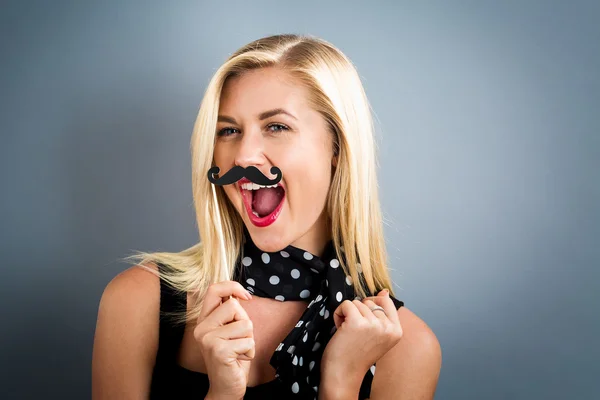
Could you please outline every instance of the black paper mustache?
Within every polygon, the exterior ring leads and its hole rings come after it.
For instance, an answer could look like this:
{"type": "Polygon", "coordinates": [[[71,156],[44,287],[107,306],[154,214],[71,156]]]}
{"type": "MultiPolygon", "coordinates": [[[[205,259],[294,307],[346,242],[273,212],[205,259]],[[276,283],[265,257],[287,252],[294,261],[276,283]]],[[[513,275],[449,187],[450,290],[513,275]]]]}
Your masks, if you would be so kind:
{"type": "Polygon", "coordinates": [[[217,178],[213,176],[219,174],[220,168],[216,166],[209,169],[208,174],[208,178],[211,183],[222,186],[234,183],[244,177],[248,179],[252,182],[261,185],[273,185],[278,183],[282,177],[282,173],[280,169],[276,167],[272,167],[269,171],[277,177],[271,180],[267,177],[255,166],[249,166],[246,168],[239,166],[235,166],[221,177],[217,178]]]}

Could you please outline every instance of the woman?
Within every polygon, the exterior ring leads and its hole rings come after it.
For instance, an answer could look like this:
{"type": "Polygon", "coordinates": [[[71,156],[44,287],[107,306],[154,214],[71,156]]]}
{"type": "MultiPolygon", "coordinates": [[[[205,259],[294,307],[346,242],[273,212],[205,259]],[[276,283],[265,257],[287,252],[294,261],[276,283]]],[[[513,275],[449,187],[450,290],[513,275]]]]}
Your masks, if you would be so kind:
{"type": "Polygon", "coordinates": [[[148,398],[265,399],[420,399],[433,398],[442,361],[439,343],[428,326],[394,297],[388,271],[376,176],[375,149],[369,106],[359,78],[350,61],[335,46],[317,38],[294,35],[277,35],[254,41],[235,52],[215,74],[205,93],[192,136],[193,192],[201,243],[179,253],[141,253],[127,258],[139,263],[114,278],[106,287],[100,303],[93,355],[93,395],[95,399],[148,398]],[[228,171],[242,170],[253,179],[234,179],[221,186],[211,186],[206,173],[216,165],[225,179],[228,171]],[[271,180],[277,167],[283,173],[280,182],[267,188],[256,184],[257,175],[271,180]]]}

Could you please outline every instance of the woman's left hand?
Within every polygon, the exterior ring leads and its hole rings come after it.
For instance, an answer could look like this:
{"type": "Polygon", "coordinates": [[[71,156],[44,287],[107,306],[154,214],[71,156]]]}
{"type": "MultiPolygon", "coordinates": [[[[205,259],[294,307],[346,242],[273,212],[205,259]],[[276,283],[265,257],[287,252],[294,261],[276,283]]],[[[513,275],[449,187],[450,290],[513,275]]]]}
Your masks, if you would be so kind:
{"type": "Polygon", "coordinates": [[[326,346],[321,363],[322,375],[329,376],[334,375],[338,377],[362,379],[370,367],[400,341],[403,333],[395,305],[390,298],[388,290],[383,290],[376,296],[368,297],[362,300],[346,300],[340,304],[333,314],[336,331],[326,346]],[[370,310],[376,306],[381,306],[384,310],[370,310]]]}

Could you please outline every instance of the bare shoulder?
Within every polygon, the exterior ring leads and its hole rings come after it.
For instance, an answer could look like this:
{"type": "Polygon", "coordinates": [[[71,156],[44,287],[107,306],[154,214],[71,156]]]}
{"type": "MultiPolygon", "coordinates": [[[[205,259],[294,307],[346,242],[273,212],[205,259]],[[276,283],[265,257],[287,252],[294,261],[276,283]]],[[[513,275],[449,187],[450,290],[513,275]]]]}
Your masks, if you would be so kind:
{"type": "Polygon", "coordinates": [[[154,297],[159,301],[159,291],[160,285],[156,265],[152,264],[146,265],[136,265],[131,267],[115,276],[107,285],[103,293],[102,300],[111,298],[117,296],[121,296],[132,291],[138,295],[147,296],[145,300],[154,297]]]}
{"type": "Polygon", "coordinates": [[[160,304],[160,282],[154,265],[148,265],[142,266],[136,265],[120,273],[111,280],[104,290],[100,301],[99,310],[99,318],[105,318],[110,319],[113,323],[120,322],[129,325],[151,320],[158,326],[158,315],[160,304]]]}
{"type": "Polygon", "coordinates": [[[92,366],[92,390],[94,399],[117,398],[136,398],[145,396],[149,387],[158,344],[158,335],[160,300],[160,281],[156,273],[156,266],[134,266],[122,272],[112,279],[104,289],[99,306],[94,342],[92,366]]]}
{"type": "Polygon", "coordinates": [[[441,368],[442,356],[440,343],[432,330],[425,322],[409,309],[401,306],[397,311],[403,331],[403,335],[399,343],[377,362],[376,374],[373,382],[371,395],[371,399],[389,398],[416,399],[433,399],[437,385],[441,368]]]}
{"type": "Polygon", "coordinates": [[[438,358],[438,355],[441,360],[441,348],[438,340],[436,336],[429,326],[425,322],[409,309],[403,306],[398,309],[398,314],[403,330],[403,335],[400,344],[404,343],[402,349],[410,347],[411,349],[418,348],[421,356],[426,356],[436,362],[438,358]]]}

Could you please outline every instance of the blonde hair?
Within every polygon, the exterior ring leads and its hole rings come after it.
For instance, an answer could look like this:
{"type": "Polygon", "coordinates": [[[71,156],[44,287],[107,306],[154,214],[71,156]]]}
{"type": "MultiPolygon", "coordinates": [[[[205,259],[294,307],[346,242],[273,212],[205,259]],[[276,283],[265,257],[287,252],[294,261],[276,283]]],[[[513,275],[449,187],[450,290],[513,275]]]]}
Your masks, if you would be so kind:
{"type": "Polygon", "coordinates": [[[186,316],[189,321],[197,319],[201,311],[203,296],[209,285],[225,280],[233,280],[237,260],[242,246],[243,222],[221,187],[216,187],[216,197],[206,174],[213,164],[214,142],[221,91],[227,79],[258,68],[275,67],[283,69],[309,90],[311,105],[327,122],[334,137],[334,151],[338,158],[327,200],[326,207],[330,219],[335,250],[339,257],[343,246],[346,263],[339,259],[346,274],[351,276],[356,294],[362,298],[387,287],[393,296],[392,282],[389,273],[376,174],[376,148],[371,110],[359,76],[351,61],[338,49],[324,40],[310,36],[283,34],[268,37],[253,41],[232,54],[213,76],[205,92],[193,130],[191,142],[193,196],[200,242],[178,253],[164,252],[139,252],[123,259],[143,266],[149,263],[161,263],[167,267],[161,271],[150,269],[179,291],[199,293],[186,316]],[[358,275],[362,269],[365,288],[358,275]],[[220,250],[224,246],[224,259],[220,250]]]}

